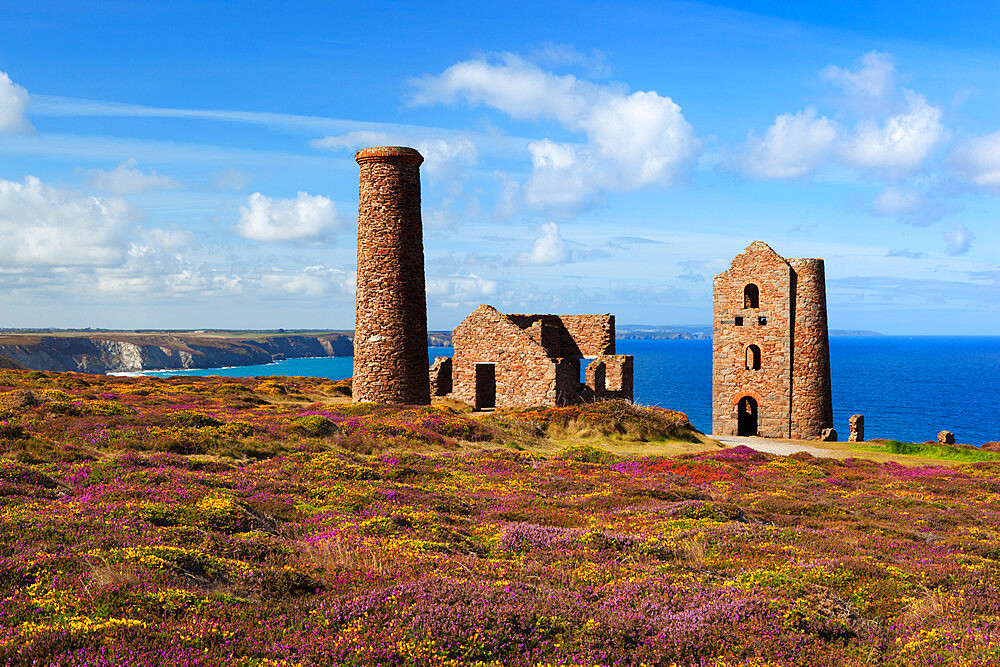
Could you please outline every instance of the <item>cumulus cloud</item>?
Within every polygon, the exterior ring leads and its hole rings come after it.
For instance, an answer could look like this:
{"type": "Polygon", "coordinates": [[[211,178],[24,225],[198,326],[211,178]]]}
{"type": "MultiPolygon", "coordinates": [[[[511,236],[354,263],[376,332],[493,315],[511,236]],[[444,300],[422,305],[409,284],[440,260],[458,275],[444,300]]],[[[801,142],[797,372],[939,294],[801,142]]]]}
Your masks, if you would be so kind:
{"type": "Polygon", "coordinates": [[[479,302],[497,293],[498,285],[496,281],[485,278],[473,273],[457,274],[444,277],[430,275],[427,279],[427,294],[444,306],[456,306],[462,303],[479,302]]]}
{"type": "Polygon", "coordinates": [[[812,106],[800,112],[780,114],[761,138],[751,132],[745,145],[728,164],[753,177],[765,179],[788,179],[808,175],[828,164],[838,163],[851,169],[880,171],[891,177],[897,177],[920,169],[932,152],[947,136],[940,108],[929,103],[923,94],[897,87],[894,62],[887,54],[872,52],[862,57],[858,69],[852,70],[830,65],[822,71],[823,76],[843,89],[846,94],[840,109],[842,118],[839,122],[818,114],[812,106]]]}
{"type": "Polygon", "coordinates": [[[136,194],[154,190],[175,189],[182,187],[181,183],[167,176],[161,175],[154,171],[145,173],[138,169],[136,159],[130,158],[111,170],[92,169],[87,172],[87,183],[94,188],[115,194],[136,194]]]}
{"type": "Polygon", "coordinates": [[[896,76],[894,59],[889,54],[873,51],[866,54],[859,59],[860,67],[855,71],[830,65],[823,69],[821,75],[838,85],[851,97],[877,101],[883,100],[893,93],[896,76]]]}
{"type": "Polygon", "coordinates": [[[142,213],[123,199],[114,197],[93,197],[74,190],[57,188],[45,184],[37,178],[28,175],[23,183],[0,180],[0,236],[4,241],[0,246],[0,264],[27,267],[117,266],[123,262],[128,248],[127,232],[133,230],[142,213]]]}
{"type": "Polygon", "coordinates": [[[849,166],[861,168],[911,171],[920,167],[930,152],[944,138],[945,130],[941,120],[942,112],[940,108],[928,104],[924,96],[910,91],[904,91],[908,107],[906,111],[892,116],[881,122],[863,121],[858,124],[853,134],[844,141],[839,150],[842,161],[849,166]]]}
{"type": "Polygon", "coordinates": [[[459,62],[438,75],[415,79],[415,105],[462,102],[494,108],[520,121],[554,120],[568,130],[586,135],[583,143],[557,142],[547,138],[528,143],[533,170],[522,191],[526,201],[536,206],[570,207],[586,202],[604,191],[626,191],[651,186],[669,187],[676,182],[682,170],[700,149],[700,143],[676,102],[653,91],[630,92],[621,84],[601,85],[568,75],[555,75],[513,54],[502,54],[497,63],[484,58],[459,62]]]}
{"type": "Polygon", "coordinates": [[[557,224],[552,221],[541,226],[541,233],[535,240],[532,250],[519,254],[516,259],[517,264],[543,266],[559,264],[569,262],[572,256],[571,248],[567,242],[560,234],[557,224]]]}
{"type": "Polygon", "coordinates": [[[258,192],[249,196],[246,206],[240,206],[240,216],[236,226],[237,232],[245,238],[265,242],[298,241],[320,241],[339,228],[342,222],[335,208],[334,202],[322,195],[311,195],[300,191],[295,199],[272,199],[258,192]]]}
{"type": "Polygon", "coordinates": [[[957,223],[943,233],[943,237],[946,243],[946,249],[948,254],[957,256],[966,253],[970,248],[976,236],[966,226],[960,223],[957,223]]]}
{"type": "Polygon", "coordinates": [[[951,156],[951,162],[958,172],[973,184],[982,188],[1000,191],[1000,131],[992,134],[971,139],[959,147],[951,156]]]}
{"type": "Polygon", "coordinates": [[[30,129],[30,124],[27,119],[26,113],[29,97],[26,90],[13,82],[7,73],[0,71],[0,132],[30,129]]]}
{"type": "Polygon", "coordinates": [[[748,137],[745,153],[741,158],[742,167],[752,177],[764,179],[785,179],[799,177],[813,171],[829,158],[838,131],[835,123],[825,117],[818,117],[815,109],[810,107],[803,111],[779,115],[764,135],[758,138],[752,132],[748,137]]]}

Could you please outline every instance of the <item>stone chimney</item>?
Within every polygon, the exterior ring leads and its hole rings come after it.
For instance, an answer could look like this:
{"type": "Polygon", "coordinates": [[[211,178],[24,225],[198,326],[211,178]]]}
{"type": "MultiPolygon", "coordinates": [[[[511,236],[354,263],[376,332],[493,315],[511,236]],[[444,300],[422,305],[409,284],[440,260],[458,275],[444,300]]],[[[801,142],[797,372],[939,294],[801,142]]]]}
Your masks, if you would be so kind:
{"type": "Polygon", "coordinates": [[[424,159],[416,149],[391,146],[367,148],[357,152],[355,158],[360,166],[355,337],[354,343],[353,400],[401,404],[430,404],[426,303],[419,168],[424,159]]]}

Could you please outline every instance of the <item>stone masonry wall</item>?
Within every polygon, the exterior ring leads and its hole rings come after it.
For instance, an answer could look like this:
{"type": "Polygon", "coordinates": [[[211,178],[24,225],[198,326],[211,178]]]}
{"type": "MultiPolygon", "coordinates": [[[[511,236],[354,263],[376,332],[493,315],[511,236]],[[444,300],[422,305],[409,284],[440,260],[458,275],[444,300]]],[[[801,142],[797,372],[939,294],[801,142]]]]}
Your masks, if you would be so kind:
{"type": "Polygon", "coordinates": [[[528,331],[533,339],[541,341],[552,357],[594,357],[604,354],[615,354],[615,316],[610,314],[588,315],[516,314],[507,314],[508,318],[519,327],[528,331]]]}
{"type": "Polygon", "coordinates": [[[762,436],[817,439],[833,424],[823,260],[813,259],[785,260],[764,243],[756,241],[733,260],[729,270],[715,277],[713,284],[713,432],[720,435],[738,434],[737,406],[742,397],[751,396],[758,404],[758,434],[762,436]],[[746,308],[745,289],[751,283],[759,289],[758,308],[746,308]],[[759,348],[760,368],[754,369],[751,345],[759,348]]]}
{"type": "Polygon", "coordinates": [[[590,357],[615,354],[615,316],[611,314],[597,314],[595,315],[561,315],[559,318],[566,330],[575,341],[583,357],[590,357]]]}
{"type": "Polygon", "coordinates": [[[633,359],[632,355],[603,355],[598,357],[587,366],[586,373],[586,383],[593,395],[594,400],[624,399],[629,401],[633,401],[633,386],[634,382],[633,359]]]}
{"type": "Polygon", "coordinates": [[[819,439],[825,429],[833,428],[833,416],[825,285],[825,268],[823,259],[789,259],[789,263],[793,268],[795,279],[793,366],[791,437],[805,439],[819,439]]]}
{"type": "Polygon", "coordinates": [[[526,332],[497,310],[487,305],[482,305],[465,319],[453,332],[454,353],[452,370],[453,386],[452,398],[480,408],[476,403],[476,363],[495,363],[496,383],[496,407],[519,407],[535,405],[555,405],[557,397],[556,382],[557,376],[556,361],[549,358],[544,348],[526,336],[526,332]]]}
{"type": "Polygon", "coordinates": [[[729,270],[715,277],[713,281],[713,433],[721,435],[733,435],[738,433],[737,405],[742,397],[751,396],[758,404],[758,434],[767,437],[789,437],[790,429],[792,379],[792,273],[790,265],[766,244],[756,241],[734,259],[729,270]],[[758,308],[745,308],[744,291],[747,284],[755,284],[759,290],[758,308]],[[759,370],[747,369],[747,347],[754,344],[760,348],[761,366],[759,370]],[[742,325],[736,325],[736,318],[742,318],[742,325]]]}
{"type": "Polygon", "coordinates": [[[428,368],[426,306],[419,167],[424,159],[415,149],[400,147],[376,147],[361,150],[354,156],[360,167],[356,310],[353,386],[353,400],[405,404],[430,404],[428,368]]]}
{"type": "Polygon", "coordinates": [[[430,392],[431,396],[446,396],[452,392],[453,384],[452,378],[453,362],[452,357],[440,356],[435,359],[429,370],[430,392]]]}

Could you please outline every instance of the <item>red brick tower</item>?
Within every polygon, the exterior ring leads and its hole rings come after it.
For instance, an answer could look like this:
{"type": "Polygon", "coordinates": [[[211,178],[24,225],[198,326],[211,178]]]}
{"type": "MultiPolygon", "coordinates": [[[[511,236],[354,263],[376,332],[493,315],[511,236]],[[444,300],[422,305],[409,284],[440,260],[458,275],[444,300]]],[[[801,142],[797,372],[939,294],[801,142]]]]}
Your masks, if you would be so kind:
{"type": "Polygon", "coordinates": [[[403,404],[430,404],[425,281],[422,230],[419,167],[424,159],[416,149],[401,147],[373,147],[358,151],[354,157],[360,166],[356,310],[354,350],[353,400],[403,404]]]}
{"type": "Polygon", "coordinates": [[[729,270],[715,277],[713,283],[713,433],[720,435],[749,435],[810,439],[819,439],[824,429],[832,427],[832,414],[824,265],[821,259],[784,259],[763,242],[756,241],[733,260],[729,270]]]}

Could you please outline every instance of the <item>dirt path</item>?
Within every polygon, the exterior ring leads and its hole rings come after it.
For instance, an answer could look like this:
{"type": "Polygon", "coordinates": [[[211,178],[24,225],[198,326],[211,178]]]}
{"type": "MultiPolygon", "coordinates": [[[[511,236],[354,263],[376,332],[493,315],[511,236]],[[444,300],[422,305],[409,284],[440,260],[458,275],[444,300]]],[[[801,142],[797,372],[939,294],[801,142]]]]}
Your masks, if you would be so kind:
{"type": "Polygon", "coordinates": [[[755,450],[767,453],[781,455],[788,455],[800,452],[806,452],[815,457],[836,458],[844,458],[857,457],[857,453],[827,448],[814,444],[808,444],[802,441],[740,436],[711,436],[712,438],[729,446],[744,445],[755,450]]]}

